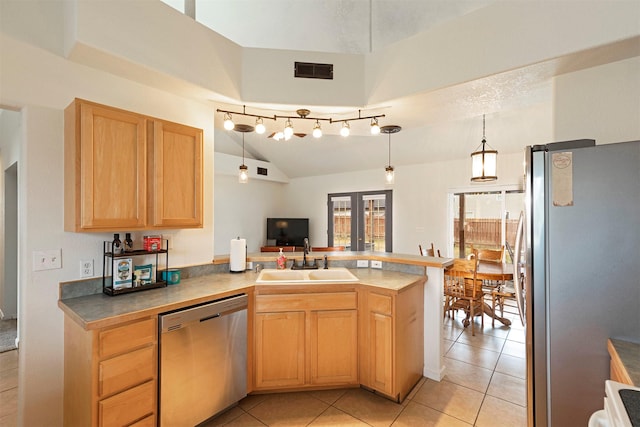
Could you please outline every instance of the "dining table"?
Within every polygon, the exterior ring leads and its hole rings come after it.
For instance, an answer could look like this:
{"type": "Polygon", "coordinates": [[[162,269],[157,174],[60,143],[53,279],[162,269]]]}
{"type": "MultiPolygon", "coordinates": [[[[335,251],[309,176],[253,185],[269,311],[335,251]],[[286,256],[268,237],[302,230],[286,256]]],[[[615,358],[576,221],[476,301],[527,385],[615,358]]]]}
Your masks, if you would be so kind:
{"type": "MultiPolygon", "coordinates": [[[[476,279],[486,281],[497,281],[501,282],[513,280],[513,264],[491,262],[479,260],[477,267],[476,279]]],[[[511,326],[511,320],[499,316],[497,313],[496,314],[490,305],[485,302],[484,305],[483,310],[485,314],[499,321],[506,326],[511,326]]]]}

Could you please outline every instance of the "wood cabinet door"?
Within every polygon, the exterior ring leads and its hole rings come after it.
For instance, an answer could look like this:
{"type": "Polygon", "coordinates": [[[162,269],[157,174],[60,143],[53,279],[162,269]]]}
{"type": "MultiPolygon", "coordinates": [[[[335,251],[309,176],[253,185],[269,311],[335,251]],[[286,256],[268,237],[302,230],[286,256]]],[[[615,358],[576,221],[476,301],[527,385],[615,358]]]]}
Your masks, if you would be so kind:
{"type": "Polygon", "coordinates": [[[358,364],[357,341],[358,318],[357,310],[343,310],[329,311],[311,311],[310,320],[310,367],[311,371],[310,380],[312,384],[358,384],[358,364]]]}
{"type": "Polygon", "coordinates": [[[152,141],[152,152],[149,165],[150,171],[150,208],[149,213],[151,226],[156,227],[193,228],[203,227],[203,157],[203,130],[179,124],[159,120],[155,120],[151,125],[150,137],[152,141]]]}
{"type": "Polygon", "coordinates": [[[372,388],[381,392],[389,396],[393,396],[393,320],[391,316],[374,312],[370,312],[368,321],[369,325],[369,380],[368,385],[372,388]]]}
{"type": "Polygon", "coordinates": [[[302,386],[305,382],[304,374],[305,358],[305,312],[280,312],[276,313],[255,313],[255,347],[254,351],[255,357],[255,367],[256,389],[298,386],[302,386]]]}
{"type": "Polygon", "coordinates": [[[76,231],[89,230],[117,230],[142,228],[146,225],[147,173],[146,130],[146,119],[140,115],[80,101],[76,101],[80,110],[79,123],[79,139],[70,143],[79,144],[79,150],[74,150],[76,158],[76,178],[73,183],[76,187],[76,231]]]}

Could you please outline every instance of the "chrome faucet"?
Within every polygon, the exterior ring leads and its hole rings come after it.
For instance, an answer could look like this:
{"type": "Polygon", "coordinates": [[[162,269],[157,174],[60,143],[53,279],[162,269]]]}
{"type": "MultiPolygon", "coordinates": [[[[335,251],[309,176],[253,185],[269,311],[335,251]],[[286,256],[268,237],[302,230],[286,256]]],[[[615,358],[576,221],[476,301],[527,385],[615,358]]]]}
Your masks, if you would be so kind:
{"type": "Polygon", "coordinates": [[[306,256],[310,251],[309,238],[304,238],[303,245],[304,245],[303,262],[303,269],[307,264],[306,256]]]}

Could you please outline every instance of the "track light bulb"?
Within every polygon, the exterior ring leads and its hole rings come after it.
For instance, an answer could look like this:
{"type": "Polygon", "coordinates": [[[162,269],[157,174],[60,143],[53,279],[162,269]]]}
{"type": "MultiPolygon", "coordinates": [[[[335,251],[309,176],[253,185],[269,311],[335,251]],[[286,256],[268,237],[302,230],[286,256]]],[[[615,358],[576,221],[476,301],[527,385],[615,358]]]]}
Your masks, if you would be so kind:
{"type": "Polygon", "coordinates": [[[345,121],[340,131],[340,135],[344,137],[345,137],[349,136],[350,132],[350,127],[348,122],[346,121],[345,121]]]}
{"type": "Polygon", "coordinates": [[[312,135],[316,138],[320,138],[322,136],[322,132],[321,127],[319,121],[317,121],[313,129],[312,135]]]}
{"type": "Polygon", "coordinates": [[[371,122],[371,124],[370,131],[372,135],[376,135],[380,134],[380,126],[379,126],[377,118],[373,118],[371,122]]]}
{"type": "Polygon", "coordinates": [[[265,126],[264,126],[262,118],[257,118],[256,121],[255,130],[257,134],[264,134],[266,130],[265,126]]]}
{"type": "Polygon", "coordinates": [[[284,136],[286,140],[290,139],[293,135],[294,132],[292,123],[291,122],[289,118],[285,124],[284,132],[284,136]]]}
{"type": "Polygon", "coordinates": [[[226,113],[224,117],[224,128],[227,130],[232,130],[234,127],[234,122],[232,121],[231,114],[227,113],[226,113]]]}
{"type": "Polygon", "coordinates": [[[279,131],[275,133],[273,137],[274,140],[279,141],[282,139],[284,139],[284,135],[283,132],[279,131]]]}

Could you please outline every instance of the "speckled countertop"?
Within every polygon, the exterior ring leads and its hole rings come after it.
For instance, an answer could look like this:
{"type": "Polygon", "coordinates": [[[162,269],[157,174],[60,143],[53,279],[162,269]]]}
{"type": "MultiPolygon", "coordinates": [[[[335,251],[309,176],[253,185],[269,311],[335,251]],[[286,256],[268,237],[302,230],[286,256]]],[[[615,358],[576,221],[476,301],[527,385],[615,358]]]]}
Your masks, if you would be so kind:
{"type": "MultiPolygon", "coordinates": [[[[134,293],[112,296],[97,294],[59,300],[58,305],[67,315],[85,329],[90,330],[182,308],[239,293],[246,292],[254,288],[258,274],[251,271],[237,274],[221,273],[207,275],[182,280],[180,284],[134,293]]],[[[427,276],[390,271],[364,268],[349,270],[359,278],[361,285],[380,287],[388,290],[397,291],[417,282],[425,280],[427,276]]],[[[303,286],[322,286],[320,285],[299,285],[303,286]]]]}
{"type": "Polygon", "coordinates": [[[609,346],[609,351],[612,358],[618,358],[629,376],[634,386],[640,387],[640,344],[616,339],[610,339],[613,349],[609,346]],[[614,353],[612,355],[612,349],[614,353]]]}

